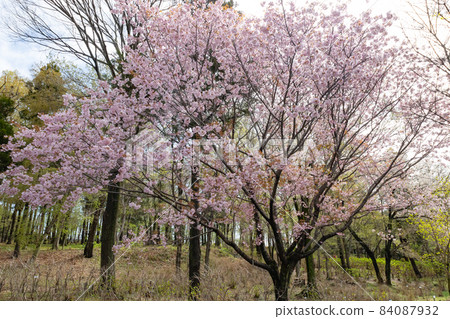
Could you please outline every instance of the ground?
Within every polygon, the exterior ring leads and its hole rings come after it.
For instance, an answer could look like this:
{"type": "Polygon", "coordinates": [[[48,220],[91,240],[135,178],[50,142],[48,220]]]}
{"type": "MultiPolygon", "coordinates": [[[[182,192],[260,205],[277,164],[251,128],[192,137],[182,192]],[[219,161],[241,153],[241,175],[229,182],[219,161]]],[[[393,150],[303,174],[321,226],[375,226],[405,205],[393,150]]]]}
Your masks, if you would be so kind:
{"type": "MultiPolygon", "coordinates": [[[[115,291],[106,293],[99,289],[99,247],[95,247],[94,258],[89,259],[83,258],[83,246],[73,245],[63,250],[53,251],[48,247],[44,247],[34,265],[28,262],[32,250],[25,250],[19,259],[12,259],[13,246],[0,244],[0,300],[185,300],[188,292],[186,270],[186,250],[183,254],[181,274],[175,272],[175,247],[145,246],[136,246],[122,254],[125,250],[118,253],[116,267],[117,277],[115,291]]],[[[433,275],[433,270],[421,265],[424,278],[419,280],[415,278],[407,263],[398,261],[394,265],[394,279],[392,287],[377,284],[374,280],[372,270],[366,258],[352,258],[351,263],[353,267],[350,271],[354,279],[347,274],[331,260],[328,261],[330,278],[326,280],[326,272],[323,259],[317,269],[319,300],[371,300],[371,297],[376,300],[450,300],[449,296],[445,289],[445,281],[443,277],[433,275]]],[[[273,300],[274,296],[271,280],[266,272],[250,265],[224,248],[213,248],[211,256],[211,265],[207,272],[202,264],[203,271],[201,281],[201,300],[273,300]]],[[[303,292],[304,271],[302,267],[298,280],[294,278],[290,293],[290,300],[305,300],[303,292]]]]}

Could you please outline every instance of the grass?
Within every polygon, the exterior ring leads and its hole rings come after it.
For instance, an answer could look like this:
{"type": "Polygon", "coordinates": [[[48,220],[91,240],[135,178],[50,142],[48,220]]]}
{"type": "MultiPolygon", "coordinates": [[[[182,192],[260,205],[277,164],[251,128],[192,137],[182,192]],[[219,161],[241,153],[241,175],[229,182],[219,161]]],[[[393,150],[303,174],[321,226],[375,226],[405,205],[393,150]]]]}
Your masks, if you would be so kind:
{"type": "MultiPolygon", "coordinates": [[[[94,258],[88,259],[82,257],[83,247],[79,245],[72,245],[58,251],[52,251],[50,246],[44,246],[34,265],[26,263],[32,250],[24,250],[20,259],[11,259],[12,245],[3,245],[0,248],[0,300],[76,300],[82,295],[81,300],[185,300],[188,293],[187,264],[187,246],[183,252],[181,273],[177,274],[175,270],[175,248],[170,246],[135,246],[124,254],[116,263],[116,284],[113,292],[106,292],[101,289],[96,281],[99,275],[99,246],[95,247],[94,258]]],[[[376,300],[450,300],[442,280],[437,280],[432,271],[419,264],[425,275],[424,279],[418,280],[407,271],[407,263],[398,261],[394,267],[394,281],[392,287],[376,284],[372,270],[364,258],[352,258],[351,263],[353,268],[351,272],[358,284],[330,260],[328,280],[323,266],[317,269],[317,285],[321,300],[371,300],[369,294],[376,300]]],[[[267,273],[234,256],[231,251],[223,248],[212,248],[210,267],[207,271],[202,264],[202,270],[200,300],[273,300],[274,296],[271,279],[267,273]]],[[[294,280],[289,294],[291,300],[304,300],[302,280],[294,280]]],[[[305,280],[305,271],[301,268],[300,277],[305,280]]]]}

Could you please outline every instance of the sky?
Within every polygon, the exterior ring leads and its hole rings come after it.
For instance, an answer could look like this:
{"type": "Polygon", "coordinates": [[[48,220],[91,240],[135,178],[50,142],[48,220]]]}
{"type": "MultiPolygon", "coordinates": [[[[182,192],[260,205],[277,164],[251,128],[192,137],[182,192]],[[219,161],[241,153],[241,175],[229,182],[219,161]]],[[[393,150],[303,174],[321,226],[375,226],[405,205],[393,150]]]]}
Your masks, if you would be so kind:
{"type": "MultiPolygon", "coordinates": [[[[4,21],[1,11],[5,14],[4,8],[7,2],[15,0],[0,0],[0,68],[0,72],[4,70],[17,70],[21,76],[30,78],[30,70],[32,66],[46,59],[48,52],[37,45],[28,43],[12,41],[8,34],[7,28],[1,21],[4,21]]],[[[399,16],[399,20],[393,30],[397,35],[402,36],[400,24],[407,25],[409,20],[407,12],[411,11],[407,0],[346,0],[350,12],[355,15],[359,15],[366,10],[369,9],[378,14],[383,13],[391,12],[399,16]]],[[[261,4],[264,0],[237,0],[238,5],[238,9],[248,15],[258,15],[262,14],[261,4]]],[[[344,1],[334,0],[317,0],[318,2],[335,3],[344,1]]],[[[305,0],[294,0],[294,2],[301,4],[305,0]]]]}

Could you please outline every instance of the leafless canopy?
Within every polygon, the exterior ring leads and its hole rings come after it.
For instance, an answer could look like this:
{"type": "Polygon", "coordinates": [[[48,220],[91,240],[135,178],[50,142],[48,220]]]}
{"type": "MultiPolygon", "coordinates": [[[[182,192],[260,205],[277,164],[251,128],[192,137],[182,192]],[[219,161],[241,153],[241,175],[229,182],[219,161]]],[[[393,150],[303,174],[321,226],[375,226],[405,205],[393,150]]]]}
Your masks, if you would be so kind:
{"type": "Polygon", "coordinates": [[[412,18],[414,24],[419,30],[425,41],[427,41],[430,51],[426,53],[422,52],[424,57],[450,75],[450,2],[447,0],[425,0],[416,5],[411,5],[413,12],[412,18]]]}
{"type": "MultiPolygon", "coordinates": [[[[133,31],[133,17],[125,17],[112,13],[115,0],[11,0],[9,8],[10,14],[7,23],[15,39],[34,43],[58,52],[71,54],[94,69],[99,79],[117,75],[120,69],[120,62],[124,60],[124,47],[128,37],[133,31]]],[[[149,0],[153,6],[160,6],[163,0],[149,0]]]]}

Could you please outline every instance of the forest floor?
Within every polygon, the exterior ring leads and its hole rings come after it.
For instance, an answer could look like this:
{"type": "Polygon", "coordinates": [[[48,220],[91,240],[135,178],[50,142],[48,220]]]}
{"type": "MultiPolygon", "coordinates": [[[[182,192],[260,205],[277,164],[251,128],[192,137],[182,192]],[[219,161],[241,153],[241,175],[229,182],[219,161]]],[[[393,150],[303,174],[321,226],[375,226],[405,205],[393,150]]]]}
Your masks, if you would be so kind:
{"type": "MultiPolygon", "coordinates": [[[[0,244],[0,300],[185,300],[188,293],[187,278],[187,250],[183,252],[181,274],[175,272],[175,247],[149,246],[133,247],[122,255],[123,249],[116,257],[116,286],[114,292],[106,293],[99,289],[99,247],[95,248],[94,257],[90,259],[83,258],[83,248],[79,245],[73,245],[57,251],[44,247],[36,261],[32,264],[28,263],[32,250],[24,250],[20,258],[12,259],[13,245],[0,244]]],[[[399,300],[450,300],[444,285],[444,278],[425,271],[428,275],[418,280],[407,271],[407,264],[403,265],[398,261],[394,267],[394,278],[392,287],[377,284],[374,279],[372,270],[365,258],[352,258],[352,278],[347,274],[332,260],[328,261],[328,280],[323,259],[320,268],[316,261],[318,295],[315,300],[399,300]]],[[[223,248],[212,248],[209,271],[202,264],[201,293],[200,300],[274,300],[271,278],[266,272],[250,265],[223,248]]],[[[290,300],[312,300],[305,297],[303,293],[304,271],[302,267],[299,279],[294,279],[290,291],[290,300]]]]}

